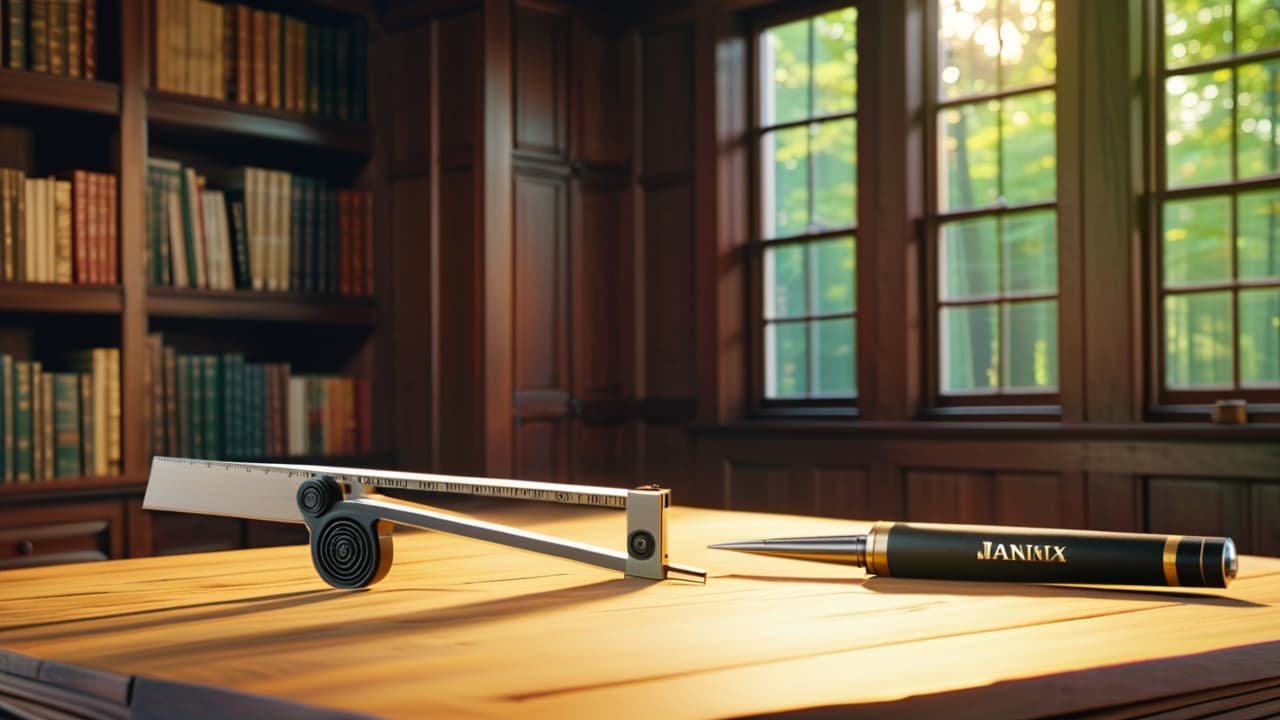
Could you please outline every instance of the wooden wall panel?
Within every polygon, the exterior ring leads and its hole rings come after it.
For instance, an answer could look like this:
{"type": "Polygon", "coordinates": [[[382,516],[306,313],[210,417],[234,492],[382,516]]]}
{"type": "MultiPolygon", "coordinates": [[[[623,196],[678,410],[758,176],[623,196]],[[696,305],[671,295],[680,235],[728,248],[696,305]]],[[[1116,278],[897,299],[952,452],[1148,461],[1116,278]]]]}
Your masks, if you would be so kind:
{"type": "Polygon", "coordinates": [[[787,512],[793,503],[790,494],[792,486],[790,474],[785,465],[727,459],[722,465],[722,495],[724,508],[736,510],[768,512],[787,512]]]}
{"type": "Polygon", "coordinates": [[[1249,532],[1248,485],[1239,482],[1205,479],[1163,478],[1148,478],[1147,482],[1148,514],[1148,530],[1152,532],[1213,536],[1230,536],[1239,543],[1241,552],[1248,552],[1251,544],[1251,536],[1249,532]]]}
{"type": "Polygon", "coordinates": [[[596,423],[577,421],[571,424],[572,468],[570,474],[571,482],[616,487],[633,487],[639,484],[635,474],[636,431],[635,422],[607,423],[596,423]]]}
{"type": "Polygon", "coordinates": [[[567,156],[567,137],[568,81],[567,62],[569,17],[526,7],[517,7],[514,13],[512,58],[514,89],[514,146],[516,150],[561,157],[567,156]]]}
{"type": "Polygon", "coordinates": [[[580,398],[603,395],[614,396],[632,392],[633,314],[634,310],[633,255],[625,221],[625,204],[630,194],[625,184],[588,182],[574,180],[574,210],[576,220],[572,240],[571,260],[575,269],[573,274],[574,350],[574,394],[580,398]]]}
{"type": "Polygon", "coordinates": [[[1251,539],[1249,553],[1273,556],[1280,556],[1280,483],[1259,483],[1252,485],[1250,498],[1251,526],[1251,539]]]}
{"type": "Polygon", "coordinates": [[[692,170],[694,145],[693,139],[694,95],[694,31],[692,25],[681,25],[642,35],[642,59],[641,118],[643,157],[641,173],[651,175],[692,170]]]}
{"type": "Polygon", "coordinates": [[[1145,527],[1145,519],[1141,510],[1140,484],[1133,475],[1103,472],[1090,472],[1086,474],[1087,518],[1087,526],[1093,529],[1123,531],[1137,530],[1145,527]]]}
{"type": "Polygon", "coordinates": [[[646,190],[644,201],[645,250],[644,269],[645,324],[643,328],[646,340],[644,357],[647,395],[653,397],[694,395],[695,380],[694,335],[695,319],[693,311],[694,217],[693,188],[687,184],[646,190]]]}
{"type": "Polygon", "coordinates": [[[693,473],[693,449],[685,425],[676,423],[649,423],[641,425],[641,481],[673,489],[674,503],[711,505],[719,499],[720,487],[719,471],[703,475],[693,473]]]}
{"type": "Polygon", "coordinates": [[[563,460],[566,456],[566,423],[558,419],[523,420],[515,424],[514,432],[515,446],[515,477],[524,480],[547,482],[564,482],[567,468],[562,467],[563,460]]]}
{"type": "Polygon", "coordinates": [[[995,523],[997,516],[993,501],[993,487],[994,479],[991,474],[970,472],[948,472],[908,470],[906,474],[907,498],[907,520],[924,522],[995,523]]]}
{"type": "Polygon", "coordinates": [[[1036,473],[999,473],[994,476],[994,487],[995,519],[999,524],[1050,527],[1067,527],[1078,525],[1078,519],[1068,516],[1069,512],[1063,497],[1063,479],[1059,474],[1036,473]]]}
{"type": "Polygon", "coordinates": [[[567,179],[538,174],[530,174],[517,169],[514,178],[514,276],[515,388],[517,393],[532,390],[568,390],[567,265],[567,179]]]}
{"type": "MultiPolygon", "coordinates": [[[[480,12],[472,11],[442,18],[436,22],[435,44],[440,65],[438,76],[438,139],[441,164],[448,166],[472,161],[478,140],[479,121],[478,114],[481,85],[480,30],[480,12]]],[[[406,66],[406,72],[397,74],[413,76],[412,66],[406,66]]]]}
{"type": "Polygon", "coordinates": [[[811,480],[813,490],[811,506],[803,511],[808,514],[831,517],[864,518],[871,518],[872,499],[869,475],[866,468],[858,467],[832,466],[817,465],[812,469],[811,480]]]}
{"type": "MultiPolygon", "coordinates": [[[[394,151],[389,154],[389,172],[392,177],[423,173],[429,171],[430,155],[430,89],[428,85],[430,74],[421,72],[399,72],[390,74],[388,78],[390,101],[390,143],[394,151]]],[[[432,66],[430,26],[424,25],[391,34],[389,40],[390,60],[395,66],[405,68],[428,68],[432,66]]]]}
{"type": "MultiPolygon", "coordinates": [[[[471,474],[483,469],[482,396],[483,363],[477,352],[480,323],[480,289],[475,276],[480,254],[475,241],[476,204],[475,175],[471,168],[441,173],[439,185],[439,230],[436,245],[439,269],[433,276],[437,309],[432,313],[437,330],[435,353],[438,405],[433,414],[437,443],[435,466],[440,472],[471,474]]],[[[428,369],[417,365],[400,367],[397,374],[418,373],[428,375],[428,369]]],[[[401,433],[418,435],[417,444],[422,445],[423,428],[410,426],[401,433]]],[[[403,453],[411,447],[405,438],[398,446],[403,453]]]]}
{"type": "Polygon", "coordinates": [[[631,132],[631,114],[629,64],[624,61],[624,52],[630,45],[617,33],[600,30],[583,21],[573,27],[576,60],[573,69],[576,74],[576,94],[573,130],[575,137],[575,157],[589,164],[624,166],[630,164],[631,132]]]}
{"type": "Polygon", "coordinates": [[[430,181],[427,175],[416,175],[391,181],[391,212],[395,261],[391,269],[392,307],[399,309],[393,319],[395,331],[390,341],[395,362],[394,369],[395,392],[392,396],[395,439],[399,462],[405,469],[426,470],[431,468],[430,443],[425,440],[431,437],[431,384],[432,330],[426,279],[432,277],[430,222],[430,181]],[[410,312],[409,308],[422,308],[422,312],[410,312]]]}

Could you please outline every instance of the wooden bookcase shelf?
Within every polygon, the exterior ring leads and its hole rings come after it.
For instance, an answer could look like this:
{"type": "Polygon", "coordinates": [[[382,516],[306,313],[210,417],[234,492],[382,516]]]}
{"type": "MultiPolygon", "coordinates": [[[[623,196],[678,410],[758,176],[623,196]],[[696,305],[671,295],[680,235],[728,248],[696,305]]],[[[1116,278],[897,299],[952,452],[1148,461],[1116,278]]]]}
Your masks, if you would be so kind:
{"type": "Polygon", "coordinates": [[[0,103],[30,107],[71,111],[117,117],[120,107],[120,86],[114,83],[58,76],[49,74],[7,69],[0,69],[0,103]]]}
{"type": "Polygon", "coordinates": [[[118,315],[123,311],[122,292],[119,286],[64,284],[16,283],[0,283],[0,313],[52,313],[98,315],[118,315]]]}
{"type": "Polygon", "coordinates": [[[150,89],[147,93],[147,120],[150,125],[195,136],[212,134],[238,136],[310,146],[320,150],[338,151],[360,155],[369,155],[373,148],[373,132],[367,124],[337,121],[298,115],[273,109],[260,108],[150,89]]]}
{"type": "Polygon", "coordinates": [[[56,498],[72,493],[83,499],[96,493],[116,493],[122,491],[139,492],[145,488],[145,477],[126,475],[112,476],[63,478],[12,484],[0,484],[0,501],[13,498],[31,499],[40,498],[56,498]]]}
{"type": "Polygon", "coordinates": [[[164,317],[296,323],[319,325],[373,326],[376,319],[376,304],[373,298],[353,298],[273,292],[199,290],[179,288],[152,287],[148,290],[147,311],[151,317],[164,317]]]}

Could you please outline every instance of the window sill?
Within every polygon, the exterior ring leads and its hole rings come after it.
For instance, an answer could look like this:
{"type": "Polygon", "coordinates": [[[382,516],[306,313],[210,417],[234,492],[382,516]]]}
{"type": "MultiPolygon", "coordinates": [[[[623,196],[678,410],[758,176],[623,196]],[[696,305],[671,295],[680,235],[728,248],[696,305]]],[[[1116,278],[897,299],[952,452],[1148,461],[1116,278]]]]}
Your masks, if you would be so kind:
{"type": "Polygon", "coordinates": [[[857,437],[930,439],[994,439],[1131,441],[1154,440],[1273,442],[1280,440],[1280,422],[1257,422],[1241,425],[1229,425],[1204,422],[1066,423],[1053,420],[1004,421],[951,419],[947,420],[925,419],[906,421],[878,421],[839,419],[788,418],[768,417],[715,425],[693,425],[689,431],[698,438],[736,437],[786,438],[857,437]]]}

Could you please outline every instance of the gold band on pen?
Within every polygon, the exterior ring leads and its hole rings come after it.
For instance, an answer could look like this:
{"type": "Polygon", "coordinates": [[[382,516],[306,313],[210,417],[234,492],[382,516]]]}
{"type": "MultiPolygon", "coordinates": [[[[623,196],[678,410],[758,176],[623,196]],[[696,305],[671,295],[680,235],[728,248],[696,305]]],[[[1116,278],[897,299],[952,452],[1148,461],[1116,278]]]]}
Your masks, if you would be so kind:
{"type": "Polygon", "coordinates": [[[1182,539],[1181,535],[1172,535],[1167,537],[1164,547],[1163,554],[1163,568],[1166,581],[1168,586],[1173,587],[1179,586],[1176,561],[1177,557],[1177,549],[1179,544],[1182,539]]]}
{"type": "Polygon", "coordinates": [[[890,571],[887,553],[887,544],[889,533],[895,523],[882,521],[875,523],[868,534],[867,543],[867,570],[869,574],[889,576],[890,571]]]}

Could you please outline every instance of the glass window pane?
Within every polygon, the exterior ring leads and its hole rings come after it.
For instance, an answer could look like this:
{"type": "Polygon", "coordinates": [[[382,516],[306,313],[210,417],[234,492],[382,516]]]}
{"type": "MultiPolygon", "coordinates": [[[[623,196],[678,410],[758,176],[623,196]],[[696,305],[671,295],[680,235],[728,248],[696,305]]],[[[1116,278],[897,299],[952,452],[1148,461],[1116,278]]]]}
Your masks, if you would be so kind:
{"type": "Polygon", "coordinates": [[[855,242],[853,238],[841,238],[832,240],[816,242],[809,247],[814,264],[814,276],[817,280],[813,285],[814,297],[811,302],[815,314],[823,315],[854,312],[856,305],[856,267],[855,242]]]}
{"type": "Polygon", "coordinates": [[[1056,292],[1058,283],[1058,252],[1056,234],[1057,218],[1055,210],[1010,214],[1004,218],[1002,227],[1004,282],[1003,290],[1007,294],[1056,292]]]}
{"type": "Polygon", "coordinates": [[[1005,202],[1013,204],[1052,200],[1056,197],[1056,137],[1055,92],[1050,90],[1007,98],[1002,105],[1001,180],[1005,202]]]}
{"type": "Polygon", "coordinates": [[[1238,94],[1237,99],[1237,157],[1239,178],[1245,178],[1280,172],[1280,118],[1277,114],[1280,109],[1280,60],[1274,60],[1264,63],[1253,63],[1242,65],[1237,69],[1238,94]]]}
{"type": "Polygon", "coordinates": [[[996,296],[1000,291],[1000,266],[997,221],[993,216],[943,224],[941,230],[939,294],[942,300],[960,300],[968,298],[996,296]]]}
{"type": "Polygon", "coordinates": [[[1237,7],[1239,15],[1237,26],[1237,51],[1244,54],[1280,47],[1280,0],[1237,0],[1237,7]]]}
{"type": "Polygon", "coordinates": [[[999,159],[998,155],[999,135],[998,116],[999,101],[979,103],[945,109],[938,117],[940,140],[938,154],[939,205],[942,211],[962,210],[994,204],[999,198],[999,159]]]}
{"type": "Polygon", "coordinates": [[[765,330],[766,354],[766,396],[775,398],[790,397],[802,397],[808,394],[808,362],[806,325],[802,321],[793,323],[775,323],[767,324],[765,330]]]}
{"type": "Polygon", "coordinates": [[[771,28],[762,33],[760,43],[761,65],[761,120],[764,125],[770,125],[803,119],[809,116],[809,33],[810,21],[806,19],[771,28]]]}
{"type": "Polygon", "coordinates": [[[1280,383],[1280,288],[1264,288],[1243,290],[1239,293],[1240,336],[1239,341],[1241,384],[1247,386],[1274,386],[1280,383]]]}
{"type": "Polygon", "coordinates": [[[764,261],[765,275],[765,316],[770,319],[802,316],[809,313],[805,301],[806,271],[805,246],[796,244],[766,248],[764,261]]]}
{"type": "Polygon", "coordinates": [[[1164,12],[1165,60],[1167,67],[1174,68],[1207,61],[1230,54],[1232,46],[1232,0],[1164,0],[1164,12]]]}
{"type": "Polygon", "coordinates": [[[818,232],[830,229],[854,226],[856,219],[856,154],[855,150],[856,126],[854,118],[843,120],[813,124],[810,138],[812,156],[814,199],[813,216],[808,230],[818,232]]]}
{"type": "Polygon", "coordinates": [[[1000,380],[999,351],[998,304],[976,306],[946,307],[941,308],[941,348],[940,359],[941,385],[944,393],[990,392],[998,388],[1000,380]]]}
{"type": "Polygon", "coordinates": [[[1163,213],[1164,233],[1163,251],[1164,287],[1175,287],[1204,282],[1227,281],[1231,279],[1229,240],[1231,236],[1230,217],[1230,198],[1225,196],[1166,202],[1163,213]]]}
{"type": "Polygon", "coordinates": [[[1172,187],[1226,180],[1231,180],[1231,122],[1233,90],[1231,71],[1227,68],[1210,72],[1169,77],[1166,81],[1166,102],[1167,184],[1172,187]]]}
{"type": "Polygon", "coordinates": [[[809,223],[808,170],[808,130],[805,126],[765,133],[762,140],[762,158],[761,199],[764,212],[763,225],[766,238],[803,234],[809,223]]]}
{"type": "Polygon", "coordinates": [[[1012,89],[1022,86],[1054,81],[1055,77],[1056,59],[1055,35],[1055,3],[1051,0],[1002,0],[1000,32],[1001,89],[1012,89]]]}
{"type": "Polygon", "coordinates": [[[940,21],[938,35],[938,48],[940,81],[939,90],[941,98],[954,98],[997,91],[997,59],[1000,53],[1000,44],[997,0],[939,0],[940,21]]]}
{"type": "Polygon", "coordinates": [[[1005,304],[1004,309],[1005,350],[1006,388],[1016,390],[1052,391],[1058,388],[1058,336],[1057,327],[1058,315],[1057,300],[1005,304]]]}
{"type": "Polygon", "coordinates": [[[1221,387],[1231,387],[1233,382],[1232,374],[1234,333],[1232,328],[1230,291],[1211,292],[1170,295],[1165,298],[1166,385],[1172,388],[1187,389],[1221,387]]]}
{"type": "Polygon", "coordinates": [[[856,388],[856,357],[855,352],[856,322],[854,318],[843,318],[812,322],[817,362],[813,386],[814,395],[853,395],[856,388]]]}
{"type": "Polygon", "coordinates": [[[856,8],[850,7],[822,14],[815,18],[813,72],[814,115],[821,116],[855,111],[856,93],[856,8]]]}
{"type": "Polygon", "coordinates": [[[1241,193],[1237,198],[1237,250],[1238,278],[1243,279],[1252,279],[1280,277],[1280,189],[1241,193]]]}

